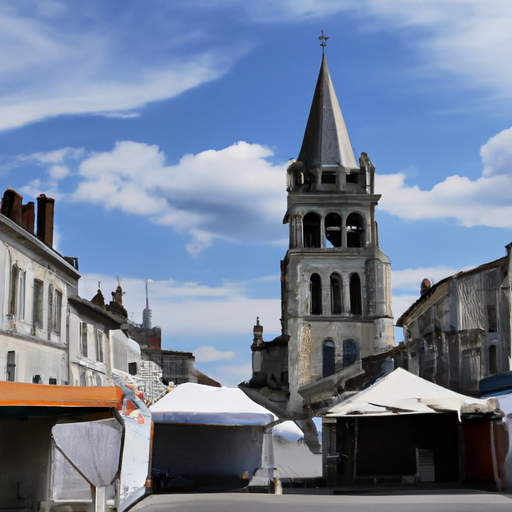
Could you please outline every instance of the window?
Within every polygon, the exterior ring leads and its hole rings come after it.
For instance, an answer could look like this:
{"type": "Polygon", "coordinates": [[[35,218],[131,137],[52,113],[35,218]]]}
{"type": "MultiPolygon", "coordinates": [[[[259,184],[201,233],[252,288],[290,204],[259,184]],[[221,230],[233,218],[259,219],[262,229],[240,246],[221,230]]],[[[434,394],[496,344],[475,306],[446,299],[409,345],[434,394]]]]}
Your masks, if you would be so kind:
{"type": "Polygon", "coordinates": [[[16,315],[16,309],[18,286],[18,274],[19,270],[16,265],[12,265],[11,270],[10,280],[9,295],[9,299],[7,313],[9,315],[16,315]]]}
{"type": "Polygon", "coordinates": [[[52,385],[57,385],[57,379],[55,378],[51,378],[50,376],[49,380],[49,384],[52,385]]]}
{"type": "Polygon", "coordinates": [[[128,363],[128,373],[131,375],[136,375],[137,373],[137,363],[135,362],[132,362],[128,363]]]}
{"type": "Polygon", "coordinates": [[[81,331],[80,342],[81,340],[80,347],[81,355],[85,357],[88,357],[88,326],[86,322],[81,322],[81,331]]]}
{"type": "Polygon", "coordinates": [[[18,318],[25,319],[25,301],[26,279],[26,271],[22,270],[19,270],[18,291],[18,318]]]}
{"type": "Polygon", "coordinates": [[[310,282],[310,314],[314,315],[318,315],[322,314],[322,290],[321,279],[319,275],[315,273],[311,275],[310,282]]]}
{"type": "Polygon", "coordinates": [[[325,221],[325,235],[328,242],[334,247],[342,247],[342,233],[341,229],[342,223],[341,216],[335,213],[331,213],[326,216],[325,221]]]}
{"type": "Polygon", "coordinates": [[[52,330],[57,333],[61,333],[62,315],[62,294],[59,290],[55,290],[54,295],[54,303],[52,321],[52,330]]]}
{"type": "Polygon", "coordinates": [[[487,305],[486,310],[487,308],[487,314],[488,332],[497,332],[497,321],[496,306],[492,305],[487,305]]]}
{"type": "Polygon", "coordinates": [[[7,354],[6,380],[9,381],[14,382],[15,380],[16,358],[16,354],[15,351],[8,351],[7,354]]]}
{"type": "Polygon", "coordinates": [[[33,324],[35,328],[43,329],[43,281],[36,279],[34,279],[34,284],[33,307],[33,324]]]}
{"type": "Polygon", "coordinates": [[[365,246],[365,221],[361,214],[356,213],[352,213],[347,217],[346,221],[347,243],[347,247],[351,247],[356,248],[365,246]]]}
{"type": "Polygon", "coordinates": [[[331,300],[331,314],[337,315],[342,313],[342,282],[341,277],[337,274],[332,274],[330,278],[331,300]]]}
{"type": "Polygon", "coordinates": [[[328,438],[329,440],[328,453],[333,455],[336,454],[337,456],[337,450],[336,427],[337,426],[333,425],[332,426],[328,426],[328,438]]]}
{"type": "Polygon", "coordinates": [[[53,316],[53,309],[54,291],[54,287],[51,283],[48,287],[48,337],[50,340],[51,328],[52,330],[53,316]]]}
{"type": "Polygon", "coordinates": [[[357,361],[358,357],[358,349],[356,341],[351,339],[343,340],[343,369],[353,364],[357,361]]]}
{"type": "Polygon", "coordinates": [[[357,315],[362,315],[361,285],[359,275],[355,273],[350,276],[350,310],[352,314],[357,315]]]}
{"type": "Polygon", "coordinates": [[[327,377],[335,373],[335,348],[333,340],[326,340],[323,345],[323,377],[327,377]]]}
{"type": "Polygon", "coordinates": [[[41,375],[37,374],[35,375],[33,375],[32,383],[37,384],[41,384],[42,382],[42,380],[41,375]]]}
{"type": "Polygon", "coordinates": [[[494,345],[489,345],[488,351],[489,367],[489,375],[493,375],[498,373],[497,362],[497,349],[496,345],[492,344],[494,345]]]}
{"type": "Polygon", "coordinates": [[[102,362],[103,362],[103,332],[97,329],[96,334],[96,351],[97,361],[102,362]]]}
{"type": "Polygon", "coordinates": [[[319,215],[315,213],[308,213],[303,220],[303,227],[304,239],[303,244],[305,248],[320,248],[320,231],[321,219],[319,215]]]}

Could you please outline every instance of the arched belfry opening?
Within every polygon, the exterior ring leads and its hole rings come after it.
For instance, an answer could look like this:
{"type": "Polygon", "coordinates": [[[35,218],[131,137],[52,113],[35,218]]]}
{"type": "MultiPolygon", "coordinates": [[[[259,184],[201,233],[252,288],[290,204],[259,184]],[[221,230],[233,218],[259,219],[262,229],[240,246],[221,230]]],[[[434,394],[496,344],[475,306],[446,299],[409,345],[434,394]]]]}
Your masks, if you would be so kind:
{"type": "Polygon", "coordinates": [[[358,349],[357,342],[352,339],[348,339],[343,341],[343,368],[350,366],[358,360],[358,349]]]}
{"type": "Polygon", "coordinates": [[[331,304],[331,314],[338,315],[342,313],[342,281],[341,277],[337,274],[332,274],[330,277],[331,304]]]}
{"type": "Polygon", "coordinates": [[[347,247],[358,248],[366,246],[366,223],[364,218],[361,214],[357,213],[351,213],[346,220],[347,247]]]}
{"type": "Polygon", "coordinates": [[[356,315],[362,315],[362,300],[361,283],[359,275],[355,273],[350,276],[350,310],[351,314],[356,315]]]}
{"type": "Polygon", "coordinates": [[[321,277],[315,273],[310,276],[310,315],[318,315],[322,314],[322,288],[321,277]]]}
{"type": "Polygon", "coordinates": [[[336,373],[335,356],[335,346],[333,340],[326,340],[323,345],[323,361],[322,359],[323,367],[323,377],[327,377],[336,373]]]}
{"type": "Polygon", "coordinates": [[[326,239],[329,243],[332,247],[342,247],[342,221],[341,216],[336,213],[329,213],[325,218],[325,233],[326,239]]]}
{"type": "Polygon", "coordinates": [[[311,212],[304,216],[303,223],[303,232],[304,248],[319,248],[321,245],[320,237],[321,239],[321,217],[315,213],[311,212]]]}

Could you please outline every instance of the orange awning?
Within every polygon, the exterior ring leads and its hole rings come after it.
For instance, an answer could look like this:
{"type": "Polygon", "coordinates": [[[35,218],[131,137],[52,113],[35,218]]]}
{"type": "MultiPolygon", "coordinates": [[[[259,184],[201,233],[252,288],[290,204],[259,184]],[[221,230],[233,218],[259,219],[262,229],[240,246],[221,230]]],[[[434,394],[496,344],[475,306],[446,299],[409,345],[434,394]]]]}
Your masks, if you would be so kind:
{"type": "Polygon", "coordinates": [[[64,407],[117,407],[120,401],[124,396],[122,391],[118,386],[104,387],[86,387],[31,384],[4,381],[0,383],[0,407],[5,406],[17,406],[64,407]]]}

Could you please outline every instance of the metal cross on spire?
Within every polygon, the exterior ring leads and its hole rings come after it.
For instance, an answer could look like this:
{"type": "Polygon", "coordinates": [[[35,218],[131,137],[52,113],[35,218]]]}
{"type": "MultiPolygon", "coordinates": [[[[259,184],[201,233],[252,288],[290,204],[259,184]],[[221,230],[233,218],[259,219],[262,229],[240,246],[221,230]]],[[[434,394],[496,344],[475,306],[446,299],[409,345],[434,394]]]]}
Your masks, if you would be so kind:
{"type": "Polygon", "coordinates": [[[321,30],[321,36],[319,36],[319,40],[321,40],[320,46],[322,47],[322,55],[324,55],[324,51],[326,46],[326,42],[329,38],[329,37],[325,35],[323,30],[321,30]]]}

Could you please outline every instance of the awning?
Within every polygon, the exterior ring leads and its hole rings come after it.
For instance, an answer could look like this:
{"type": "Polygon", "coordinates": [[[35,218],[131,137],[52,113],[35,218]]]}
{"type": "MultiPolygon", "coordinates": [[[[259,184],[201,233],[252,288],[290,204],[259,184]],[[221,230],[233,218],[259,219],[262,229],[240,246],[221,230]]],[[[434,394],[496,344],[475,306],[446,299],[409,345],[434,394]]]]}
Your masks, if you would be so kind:
{"type": "Polygon", "coordinates": [[[0,407],[81,407],[104,408],[116,408],[123,397],[123,392],[117,387],[87,387],[67,386],[47,385],[13,382],[0,382],[0,407]]]}
{"type": "Polygon", "coordinates": [[[172,391],[150,407],[154,423],[195,424],[243,426],[262,426],[272,423],[277,418],[266,409],[249,399],[244,392],[236,388],[220,388],[191,383],[185,383],[178,386],[172,391]]]}
{"type": "Polygon", "coordinates": [[[404,414],[416,414],[458,412],[459,418],[463,415],[488,414],[503,416],[499,408],[499,402],[495,399],[481,400],[460,394],[428,381],[403,369],[398,368],[378,381],[367,389],[359,393],[329,409],[326,414],[327,417],[360,416],[380,416],[404,414]]]}

